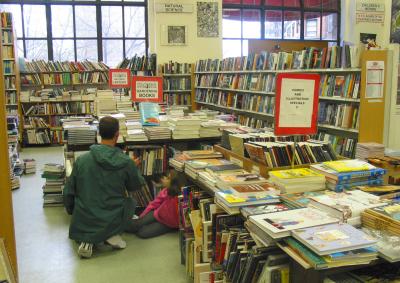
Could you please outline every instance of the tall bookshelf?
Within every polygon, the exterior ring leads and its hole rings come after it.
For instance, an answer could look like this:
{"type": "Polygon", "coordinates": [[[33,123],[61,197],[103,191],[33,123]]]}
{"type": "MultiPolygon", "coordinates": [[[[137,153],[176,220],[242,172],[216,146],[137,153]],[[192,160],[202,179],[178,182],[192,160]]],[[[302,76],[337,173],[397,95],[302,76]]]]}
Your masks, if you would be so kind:
{"type": "MultiPolygon", "coordinates": [[[[1,23],[1,33],[0,35],[2,48],[1,55],[4,81],[5,99],[5,104],[7,116],[9,121],[11,120],[17,123],[20,131],[22,126],[18,122],[18,117],[20,113],[19,103],[20,83],[20,79],[18,66],[17,45],[15,30],[11,13],[1,12],[0,17],[1,23]]],[[[17,139],[13,139],[15,144],[17,143],[17,139]]]]}
{"type": "Polygon", "coordinates": [[[274,123],[275,93],[276,75],[280,73],[318,73],[321,77],[319,93],[320,98],[319,109],[319,128],[317,138],[331,142],[339,155],[353,158],[359,133],[360,88],[362,71],[359,67],[359,60],[347,56],[350,52],[350,48],[338,48],[332,57],[327,59],[334,50],[308,48],[303,51],[273,53],[265,52],[259,55],[255,54],[236,58],[227,58],[223,60],[202,60],[197,63],[195,74],[195,103],[201,107],[217,110],[222,112],[235,114],[241,124],[253,127],[273,127],[274,123]],[[344,54],[345,57],[339,58],[339,54],[344,54]]]}
{"type": "Polygon", "coordinates": [[[81,62],[56,62],[35,61],[31,62],[25,62],[23,67],[21,67],[21,95],[20,104],[23,129],[23,146],[39,145],[64,144],[64,138],[61,120],[72,116],[78,116],[95,115],[94,107],[95,93],[92,92],[93,89],[104,89],[108,88],[108,68],[105,64],[101,63],[85,61],[81,62]]]}
{"type": "Polygon", "coordinates": [[[163,101],[169,106],[183,106],[192,107],[193,95],[193,75],[194,68],[193,64],[189,63],[179,63],[171,61],[165,64],[160,65],[159,69],[163,78],[163,101]]]}
{"type": "MultiPolygon", "coordinates": [[[[0,207],[1,222],[0,220],[0,238],[4,240],[5,248],[10,259],[14,275],[16,278],[18,274],[16,247],[14,227],[13,207],[12,203],[11,182],[10,174],[12,173],[10,166],[9,151],[10,145],[9,147],[7,132],[7,114],[8,116],[6,105],[6,88],[3,74],[4,68],[3,66],[5,61],[0,60],[0,126],[0,181],[0,197],[2,204],[0,207]]],[[[3,44],[0,44],[0,51],[2,55],[3,44]]],[[[4,35],[2,31],[0,36],[4,35]]]]}

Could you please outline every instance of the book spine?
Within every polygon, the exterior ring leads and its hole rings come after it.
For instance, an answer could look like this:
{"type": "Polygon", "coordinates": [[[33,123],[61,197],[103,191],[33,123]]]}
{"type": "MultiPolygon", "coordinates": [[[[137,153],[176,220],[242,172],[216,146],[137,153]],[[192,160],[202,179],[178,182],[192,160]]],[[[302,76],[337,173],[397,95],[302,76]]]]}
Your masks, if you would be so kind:
{"type": "Polygon", "coordinates": [[[342,182],[357,178],[368,177],[374,177],[383,176],[386,172],[386,170],[384,169],[378,168],[367,171],[361,171],[353,172],[341,173],[338,175],[338,179],[339,185],[341,181],[342,182]]]}

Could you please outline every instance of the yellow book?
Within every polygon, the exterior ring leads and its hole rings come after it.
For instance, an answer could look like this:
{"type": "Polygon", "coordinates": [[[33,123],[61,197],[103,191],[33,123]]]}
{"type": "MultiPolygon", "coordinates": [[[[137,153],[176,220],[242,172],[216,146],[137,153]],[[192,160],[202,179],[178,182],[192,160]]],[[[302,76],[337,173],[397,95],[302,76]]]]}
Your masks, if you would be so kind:
{"type": "Polygon", "coordinates": [[[293,169],[283,170],[273,171],[269,172],[269,175],[277,178],[284,179],[296,179],[300,178],[317,177],[324,177],[324,176],[311,170],[307,168],[300,168],[298,169],[293,169]]]}
{"type": "Polygon", "coordinates": [[[376,167],[364,161],[355,159],[351,159],[349,160],[341,160],[324,162],[322,163],[331,169],[332,169],[338,172],[344,172],[363,171],[367,171],[373,169],[377,168],[376,167]]]}

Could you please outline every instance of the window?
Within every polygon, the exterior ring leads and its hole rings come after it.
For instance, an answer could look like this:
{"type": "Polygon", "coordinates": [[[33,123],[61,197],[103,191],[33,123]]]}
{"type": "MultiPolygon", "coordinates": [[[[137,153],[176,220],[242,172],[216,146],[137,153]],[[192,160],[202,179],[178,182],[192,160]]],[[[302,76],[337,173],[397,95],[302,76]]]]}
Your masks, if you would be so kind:
{"type": "Polygon", "coordinates": [[[334,43],[338,43],[340,15],[340,0],[223,0],[223,49],[224,57],[247,55],[248,51],[248,41],[252,39],[293,40],[315,40],[328,41],[334,43]]]}
{"type": "Polygon", "coordinates": [[[146,22],[147,8],[147,0],[65,0],[61,2],[57,0],[46,0],[29,1],[30,4],[21,4],[26,1],[16,0],[3,0],[0,6],[0,10],[12,13],[16,30],[17,31],[19,56],[30,60],[35,59],[70,61],[87,59],[96,61],[100,60],[112,67],[126,57],[131,57],[136,54],[145,55],[148,45],[146,22]]]}

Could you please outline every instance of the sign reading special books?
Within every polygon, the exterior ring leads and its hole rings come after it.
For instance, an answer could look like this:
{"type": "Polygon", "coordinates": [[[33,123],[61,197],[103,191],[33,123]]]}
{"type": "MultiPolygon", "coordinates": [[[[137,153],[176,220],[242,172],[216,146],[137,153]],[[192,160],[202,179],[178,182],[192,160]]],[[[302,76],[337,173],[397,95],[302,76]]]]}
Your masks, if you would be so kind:
{"type": "Polygon", "coordinates": [[[132,101],[137,102],[150,102],[161,103],[163,100],[163,81],[161,77],[134,76],[132,79],[132,101]]]}
{"type": "Polygon", "coordinates": [[[111,89],[114,88],[128,88],[130,87],[130,83],[131,73],[129,69],[110,69],[109,72],[109,86],[111,89]]]}
{"type": "Polygon", "coordinates": [[[318,101],[318,89],[320,80],[320,76],[316,74],[293,74],[281,73],[277,75],[277,87],[275,113],[275,135],[292,135],[296,134],[300,135],[315,134],[317,133],[318,101]]]}

